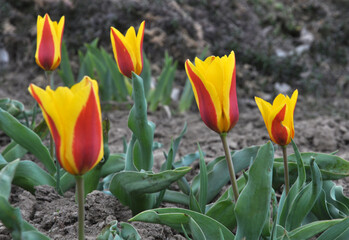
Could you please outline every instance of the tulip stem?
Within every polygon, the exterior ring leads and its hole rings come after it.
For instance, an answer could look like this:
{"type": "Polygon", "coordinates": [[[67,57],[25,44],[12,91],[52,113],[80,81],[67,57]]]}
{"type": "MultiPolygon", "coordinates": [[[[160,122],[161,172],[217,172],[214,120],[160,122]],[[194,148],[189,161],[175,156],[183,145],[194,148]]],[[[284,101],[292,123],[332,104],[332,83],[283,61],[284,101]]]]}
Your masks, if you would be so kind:
{"type": "Polygon", "coordinates": [[[287,146],[281,146],[283,153],[284,169],[284,180],[286,196],[288,195],[289,191],[289,173],[288,168],[287,151],[287,146]]]}
{"type": "Polygon", "coordinates": [[[237,202],[239,195],[239,193],[236,179],[235,174],[234,168],[231,156],[227,142],[226,136],[227,134],[225,133],[220,134],[220,135],[225,153],[226,160],[228,167],[231,182],[234,195],[235,202],[237,202]]]}
{"type": "Polygon", "coordinates": [[[84,180],[83,176],[77,176],[79,175],[75,176],[76,182],[77,197],[78,203],[78,240],[85,240],[84,233],[84,221],[85,217],[84,204],[84,180]]]}

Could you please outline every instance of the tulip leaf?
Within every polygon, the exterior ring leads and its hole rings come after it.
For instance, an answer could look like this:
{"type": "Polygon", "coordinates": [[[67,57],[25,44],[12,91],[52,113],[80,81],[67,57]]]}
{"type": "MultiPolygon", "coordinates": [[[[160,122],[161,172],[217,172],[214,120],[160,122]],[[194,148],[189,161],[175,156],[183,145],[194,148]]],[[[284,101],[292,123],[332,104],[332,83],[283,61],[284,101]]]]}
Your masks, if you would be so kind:
{"type": "Polygon", "coordinates": [[[151,85],[151,77],[152,79],[151,72],[151,68],[149,60],[146,55],[144,51],[143,52],[143,69],[141,74],[141,78],[143,79],[144,90],[146,98],[148,99],[149,97],[149,93],[151,85]]]}
{"type": "Polygon", "coordinates": [[[125,165],[125,154],[111,154],[107,160],[102,166],[101,173],[101,177],[104,177],[110,174],[122,171],[124,169],[125,165]]]}
{"type": "Polygon", "coordinates": [[[55,174],[56,170],[55,164],[54,164],[52,159],[47,148],[43,144],[38,135],[36,134],[30,129],[23,125],[15,118],[8,113],[9,112],[3,111],[0,107],[0,129],[20,145],[36,156],[44,165],[51,175],[55,174]]]}
{"type": "Polygon", "coordinates": [[[146,171],[151,171],[153,164],[153,152],[152,152],[155,124],[147,120],[147,104],[144,93],[142,78],[137,75],[133,73],[132,80],[133,91],[132,95],[134,100],[134,105],[131,110],[129,115],[128,124],[129,127],[137,139],[134,148],[134,158],[133,156],[134,164],[138,170],[142,169],[146,171]]]}
{"type": "Polygon", "coordinates": [[[321,240],[336,239],[340,240],[344,240],[348,239],[349,235],[348,227],[349,223],[349,217],[345,218],[345,219],[333,226],[332,226],[323,233],[316,239],[321,240]]]}
{"type": "Polygon", "coordinates": [[[181,192],[170,190],[167,189],[164,196],[163,201],[167,202],[176,203],[177,203],[189,206],[189,199],[188,195],[181,192]]]}
{"type": "MultiPolygon", "coordinates": [[[[24,160],[20,161],[17,167],[13,181],[13,185],[14,184],[21,187],[30,192],[33,194],[35,193],[35,186],[44,185],[48,185],[54,187],[56,186],[56,182],[54,178],[49,174],[32,161],[27,160],[24,160]]],[[[1,164],[0,168],[2,168],[1,164]]]]}
{"type": "Polygon", "coordinates": [[[272,179],[274,155],[274,147],[270,141],[259,148],[257,155],[250,168],[247,185],[245,187],[242,191],[235,205],[235,214],[237,222],[237,228],[236,239],[258,239],[267,220],[270,205],[272,184],[272,179]],[[251,227],[251,219],[253,219],[253,227],[251,227]]]}
{"type": "Polygon", "coordinates": [[[10,195],[11,191],[11,184],[15,174],[17,167],[19,163],[19,160],[16,160],[12,162],[7,164],[6,165],[6,166],[1,169],[0,174],[0,196],[5,197],[3,198],[8,199],[10,195]]]}
{"type": "Polygon", "coordinates": [[[333,226],[341,222],[342,222],[343,219],[334,219],[332,220],[316,221],[302,226],[295,229],[289,232],[288,235],[291,240],[298,240],[309,239],[320,233],[333,226]]]}
{"type": "Polygon", "coordinates": [[[313,158],[310,162],[312,178],[312,181],[301,190],[295,198],[290,208],[289,213],[286,218],[285,227],[286,230],[292,230],[300,226],[303,220],[311,210],[320,194],[321,193],[322,183],[320,171],[313,158]]]}
{"type": "MultiPolygon", "coordinates": [[[[311,176],[310,171],[310,161],[313,156],[321,172],[322,178],[324,180],[336,180],[345,177],[349,176],[349,162],[337,156],[329,154],[310,152],[305,153],[301,153],[301,157],[302,157],[308,178],[306,179],[309,181],[311,176]]],[[[276,158],[274,165],[274,173],[273,184],[274,188],[276,188],[283,184],[284,179],[283,158],[276,158]]],[[[290,176],[290,181],[292,182],[296,179],[297,175],[297,160],[295,154],[293,154],[288,156],[288,164],[290,176]]]]}
{"type": "Polygon", "coordinates": [[[200,162],[199,160],[200,168],[200,182],[199,201],[199,206],[202,213],[205,213],[205,209],[207,201],[207,192],[208,186],[207,188],[208,182],[208,181],[206,165],[205,163],[203,154],[199,144],[198,143],[198,147],[200,155],[200,162]]]}
{"type": "MultiPolygon", "coordinates": [[[[223,186],[229,182],[230,178],[225,157],[219,157],[207,164],[208,185],[207,194],[207,202],[212,201],[215,196],[220,192],[223,186]]],[[[255,159],[257,153],[260,147],[261,146],[254,146],[246,148],[233,152],[232,157],[235,172],[237,173],[244,169],[248,167],[251,159],[255,159]]],[[[196,194],[199,189],[200,181],[199,176],[197,176],[193,179],[192,188],[193,192],[196,194]]]]}
{"type": "Polygon", "coordinates": [[[114,220],[105,227],[104,228],[101,233],[97,236],[97,240],[119,240],[124,239],[137,240],[141,240],[141,238],[136,229],[131,225],[127,223],[123,222],[119,224],[118,223],[118,221],[114,220]],[[119,226],[117,225],[120,225],[120,229],[119,226]]]}
{"type": "Polygon", "coordinates": [[[21,158],[27,153],[27,149],[19,145],[14,141],[12,141],[6,148],[3,152],[3,157],[7,160],[5,161],[10,162],[16,159],[21,158]]]}
{"type": "Polygon", "coordinates": [[[184,167],[173,170],[164,171],[156,174],[152,173],[127,171],[116,173],[111,181],[110,186],[110,192],[119,199],[121,203],[130,207],[134,213],[147,209],[152,208],[156,202],[156,196],[149,193],[155,193],[160,191],[168,187],[169,185],[183,176],[192,169],[188,167],[184,167]]]}
{"type": "Polygon", "coordinates": [[[185,209],[177,208],[157,208],[159,209],[148,210],[138,214],[128,221],[141,221],[150,223],[154,223],[163,224],[175,229],[178,231],[183,232],[182,227],[183,226],[186,232],[193,235],[194,239],[200,240],[201,239],[217,239],[218,236],[223,235],[224,239],[234,240],[235,238],[232,232],[223,225],[217,221],[207,216],[200,213],[185,209]],[[201,230],[205,238],[196,238],[201,236],[200,232],[201,230]]]}
{"type": "Polygon", "coordinates": [[[234,201],[233,192],[231,187],[230,186],[226,192],[228,194],[223,194],[221,198],[220,198],[207,210],[206,215],[216,220],[225,226],[232,231],[233,231],[236,226],[236,221],[234,209],[235,205],[233,201],[234,201]]]}

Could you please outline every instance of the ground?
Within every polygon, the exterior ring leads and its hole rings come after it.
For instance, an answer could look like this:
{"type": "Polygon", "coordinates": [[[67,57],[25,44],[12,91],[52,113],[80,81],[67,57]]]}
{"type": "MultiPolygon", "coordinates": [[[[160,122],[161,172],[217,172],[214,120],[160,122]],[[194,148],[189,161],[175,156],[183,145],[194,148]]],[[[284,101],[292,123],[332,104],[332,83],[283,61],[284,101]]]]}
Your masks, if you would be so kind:
{"type": "MultiPolygon", "coordinates": [[[[28,109],[35,103],[26,90],[30,82],[45,87],[45,76],[34,61],[37,15],[48,12],[55,21],[62,15],[66,16],[64,39],[67,44],[75,73],[78,65],[77,50],[83,50],[83,43],[89,42],[98,37],[100,45],[111,53],[109,30],[111,25],[123,32],[131,25],[136,26],[145,18],[146,22],[144,49],[152,64],[154,79],[159,75],[165,50],[178,61],[175,87],[182,90],[185,80],[184,61],[198,56],[207,48],[208,54],[223,55],[235,50],[237,62],[237,91],[240,115],[239,121],[228,135],[229,146],[233,150],[264,143],[270,139],[253,97],[258,96],[270,101],[280,92],[291,94],[296,87],[300,92],[295,112],[295,141],[302,152],[309,151],[330,153],[338,150],[337,155],[349,160],[349,102],[348,97],[349,67],[349,41],[348,16],[349,4],[346,0],[326,1],[293,1],[253,0],[233,1],[223,0],[189,1],[146,1],[134,0],[72,1],[30,0],[12,1],[0,0],[0,98],[8,97],[22,101],[28,109]]],[[[24,218],[53,239],[74,239],[77,225],[77,214],[73,191],[66,193],[64,197],[57,195],[53,189],[45,186],[38,188],[35,196],[14,186],[10,200],[13,205],[20,207],[24,218]]],[[[197,150],[197,142],[202,147],[207,162],[224,153],[218,136],[204,125],[195,105],[186,113],[178,114],[175,100],[168,111],[162,106],[155,112],[149,112],[149,119],[156,124],[154,140],[164,145],[154,153],[155,172],[164,160],[163,151],[167,152],[172,138],[178,135],[186,121],[188,125],[188,130],[181,143],[178,153],[178,158],[197,150]]],[[[94,239],[104,226],[113,220],[126,221],[131,217],[131,212],[113,197],[95,191],[87,196],[86,207],[87,239],[94,239]]],[[[121,109],[102,113],[111,120],[109,144],[112,153],[121,152],[123,147],[123,137],[130,138],[130,132],[127,127],[128,110],[121,109]]],[[[133,223],[144,239],[184,239],[180,234],[164,226],[139,223],[133,223]]],[[[0,223],[0,239],[10,239],[8,232],[0,223]]],[[[8,142],[8,138],[0,131],[0,149],[8,142]]],[[[348,193],[348,179],[340,182],[348,193]]],[[[198,163],[194,163],[193,168],[198,169],[198,163]]],[[[281,155],[280,149],[276,149],[276,154],[281,155]]]]}

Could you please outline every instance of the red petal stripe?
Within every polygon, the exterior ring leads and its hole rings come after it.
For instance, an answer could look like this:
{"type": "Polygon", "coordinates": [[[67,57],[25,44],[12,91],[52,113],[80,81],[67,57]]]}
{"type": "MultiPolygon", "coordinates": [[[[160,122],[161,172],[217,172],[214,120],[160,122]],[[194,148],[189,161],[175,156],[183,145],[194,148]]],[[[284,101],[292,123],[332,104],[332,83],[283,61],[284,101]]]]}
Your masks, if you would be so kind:
{"type": "Polygon", "coordinates": [[[51,68],[54,62],[55,51],[54,42],[53,36],[51,30],[49,23],[48,17],[46,15],[45,17],[43,29],[42,36],[40,43],[40,45],[38,51],[38,58],[40,63],[44,68],[46,70],[51,70],[51,68]]]}
{"type": "Polygon", "coordinates": [[[281,124],[283,123],[281,123],[284,119],[286,111],[286,103],[285,105],[275,117],[272,122],[271,131],[273,137],[276,143],[282,146],[286,145],[288,139],[288,135],[286,127],[281,124]]]}
{"type": "Polygon", "coordinates": [[[217,125],[217,115],[215,107],[210,95],[201,80],[192,70],[189,64],[186,61],[187,70],[190,78],[194,85],[198,96],[198,101],[200,113],[202,119],[207,126],[214,131],[218,133],[220,133],[220,132],[217,125]]]}
{"type": "Polygon", "coordinates": [[[232,77],[232,79],[229,96],[229,104],[230,106],[229,111],[230,123],[230,127],[227,132],[232,128],[235,126],[238,121],[239,117],[239,112],[237,100],[236,89],[236,69],[234,64],[234,69],[232,77]]]}
{"type": "Polygon", "coordinates": [[[113,36],[115,43],[115,49],[117,53],[117,63],[122,74],[128,77],[128,78],[132,78],[132,71],[134,71],[134,65],[132,61],[132,59],[129,52],[128,53],[127,49],[121,40],[113,30],[112,31],[113,36]]]}
{"type": "Polygon", "coordinates": [[[73,149],[73,154],[78,172],[77,174],[81,175],[88,171],[96,162],[102,146],[102,129],[100,116],[96,100],[96,96],[94,92],[91,87],[91,91],[87,101],[78,118],[76,124],[74,131],[74,137],[72,149],[73,149]]]}

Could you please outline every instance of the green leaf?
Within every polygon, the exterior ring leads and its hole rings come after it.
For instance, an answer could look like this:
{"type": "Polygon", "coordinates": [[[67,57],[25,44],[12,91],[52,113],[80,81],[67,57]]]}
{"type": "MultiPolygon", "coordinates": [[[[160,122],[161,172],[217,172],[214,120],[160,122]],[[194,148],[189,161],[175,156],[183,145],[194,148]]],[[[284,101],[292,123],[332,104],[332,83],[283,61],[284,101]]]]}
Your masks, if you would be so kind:
{"type": "Polygon", "coordinates": [[[313,158],[310,162],[312,178],[312,181],[301,190],[296,197],[293,202],[288,215],[286,219],[285,226],[286,230],[292,230],[300,226],[303,220],[311,210],[315,203],[321,192],[322,183],[320,171],[313,158]]]}
{"type": "Polygon", "coordinates": [[[237,221],[237,228],[236,239],[258,239],[267,220],[270,205],[272,184],[272,173],[274,157],[274,149],[272,143],[269,141],[268,143],[260,147],[256,157],[250,168],[248,180],[247,184],[240,194],[235,206],[235,214],[237,221]],[[253,227],[251,227],[251,219],[253,219],[253,227]]]}
{"type": "Polygon", "coordinates": [[[15,160],[16,159],[21,158],[27,153],[27,149],[26,149],[19,145],[14,141],[12,141],[6,148],[3,152],[3,156],[6,160],[7,162],[11,162],[15,160]]]}
{"type": "Polygon", "coordinates": [[[144,169],[142,170],[148,171],[152,169],[153,163],[153,154],[152,150],[155,125],[147,120],[147,105],[144,93],[142,79],[137,75],[133,73],[132,81],[133,87],[133,93],[134,105],[131,110],[129,115],[128,124],[129,127],[137,139],[137,143],[135,145],[135,150],[139,151],[141,158],[134,156],[134,164],[138,170],[144,169]]]}
{"type": "MultiPolygon", "coordinates": [[[[309,152],[307,153],[301,153],[301,157],[302,157],[308,178],[307,180],[309,181],[311,176],[310,171],[310,158],[314,157],[319,168],[321,172],[322,178],[324,180],[334,180],[349,176],[349,162],[337,156],[329,154],[309,152]]],[[[274,165],[274,171],[273,184],[274,188],[278,188],[279,186],[283,184],[284,179],[283,170],[283,158],[276,158],[274,165]]],[[[288,156],[288,164],[290,176],[290,182],[294,182],[297,176],[297,166],[296,162],[297,162],[295,154],[293,154],[288,156]]]]}
{"type": "MultiPolygon", "coordinates": [[[[207,202],[212,201],[215,196],[221,191],[222,187],[228,183],[230,179],[226,161],[224,157],[220,157],[207,164],[208,179],[207,202]]],[[[234,167],[235,172],[238,173],[242,170],[248,167],[251,161],[251,159],[255,159],[257,153],[260,147],[261,146],[254,146],[246,148],[234,152],[232,155],[232,159],[234,167]]],[[[192,188],[195,194],[199,189],[199,177],[197,176],[193,179],[192,188]]]]}
{"type": "Polygon", "coordinates": [[[200,155],[200,162],[199,160],[200,168],[200,182],[199,201],[199,206],[202,213],[205,213],[205,211],[207,200],[207,192],[208,186],[207,188],[208,182],[207,172],[206,165],[204,159],[203,153],[201,149],[199,144],[198,143],[198,147],[200,155]]]}
{"type": "Polygon", "coordinates": [[[97,237],[97,240],[116,240],[120,239],[135,240],[141,240],[141,238],[137,231],[133,226],[129,224],[124,222],[120,223],[120,228],[118,227],[118,223],[115,219],[105,227],[102,231],[97,237]]]}
{"type": "Polygon", "coordinates": [[[7,112],[0,109],[0,129],[4,132],[11,138],[23,147],[25,148],[33,154],[43,163],[46,168],[52,175],[56,172],[56,168],[50,155],[48,150],[43,144],[37,134],[36,134],[30,129],[23,125],[16,119],[7,112]]]}
{"type": "MultiPolygon", "coordinates": [[[[349,218],[345,218],[345,219],[333,226],[328,229],[322,234],[321,233],[320,237],[317,239],[320,240],[339,239],[341,239],[340,238],[344,232],[347,232],[349,223],[349,218]]],[[[348,235],[347,234],[345,239],[347,239],[348,235]]]]}
{"type": "Polygon", "coordinates": [[[19,163],[19,160],[16,160],[12,162],[7,164],[6,165],[6,166],[1,169],[0,174],[0,196],[5,197],[3,198],[8,199],[10,195],[11,191],[11,184],[15,174],[15,172],[19,163]]]}
{"type": "Polygon", "coordinates": [[[164,196],[163,201],[172,203],[176,203],[185,205],[189,206],[189,199],[188,195],[185,194],[177,191],[169,190],[167,189],[164,196]]]}
{"type": "Polygon", "coordinates": [[[182,224],[188,233],[192,233],[193,227],[188,225],[192,218],[202,231],[206,239],[217,239],[218,236],[220,236],[220,231],[221,231],[225,239],[234,240],[235,238],[232,232],[223,225],[211,218],[205,215],[192,211],[186,209],[176,208],[160,208],[156,209],[145,211],[137,215],[128,221],[141,221],[145,222],[163,224],[182,232],[182,224]]]}
{"type": "Polygon", "coordinates": [[[216,220],[225,226],[232,231],[233,231],[236,226],[236,221],[234,209],[235,205],[233,201],[234,201],[233,192],[231,187],[229,187],[226,192],[227,194],[223,194],[223,199],[222,197],[215,202],[208,210],[206,213],[206,215],[216,220]]]}
{"type": "Polygon", "coordinates": [[[111,181],[110,186],[110,192],[119,199],[121,203],[130,207],[134,213],[153,207],[156,202],[155,195],[149,195],[149,193],[155,193],[160,191],[166,188],[173,182],[177,180],[191,170],[192,168],[184,167],[173,170],[170,170],[154,174],[145,172],[124,172],[116,173],[111,181]]]}
{"type": "Polygon", "coordinates": [[[101,177],[104,177],[110,174],[122,171],[125,167],[125,154],[111,154],[107,160],[102,166],[101,173],[101,177]]]}
{"type": "MultiPolygon", "coordinates": [[[[21,187],[30,192],[33,194],[35,193],[35,186],[43,185],[47,185],[55,187],[56,185],[55,179],[49,174],[38,166],[38,165],[31,161],[27,160],[23,160],[21,161],[20,161],[17,167],[13,181],[13,185],[14,184],[21,187]]],[[[2,165],[0,165],[0,168],[5,167],[2,165]]]]}
{"type": "Polygon", "coordinates": [[[61,49],[61,58],[60,68],[58,71],[58,73],[62,80],[65,86],[68,86],[69,88],[75,84],[74,76],[71,67],[69,57],[65,42],[63,41],[61,49]]]}
{"type": "Polygon", "coordinates": [[[300,240],[309,239],[320,233],[324,231],[330,227],[333,226],[342,221],[342,219],[335,219],[333,220],[317,221],[304,225],[293,230],[288,233],[290,239],[293,240],[300,240]]]}

